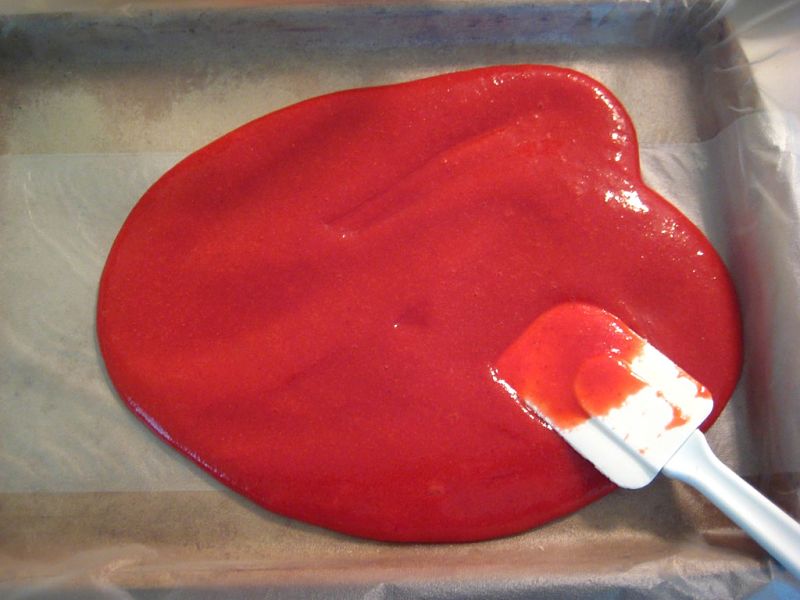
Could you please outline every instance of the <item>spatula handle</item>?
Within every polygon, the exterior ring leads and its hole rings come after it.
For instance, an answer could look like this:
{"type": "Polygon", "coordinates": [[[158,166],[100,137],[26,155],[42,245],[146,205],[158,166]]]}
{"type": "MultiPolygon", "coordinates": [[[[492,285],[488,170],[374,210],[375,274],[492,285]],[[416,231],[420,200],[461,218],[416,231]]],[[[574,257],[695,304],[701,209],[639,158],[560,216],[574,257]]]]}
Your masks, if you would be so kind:
{"type": "Polygon", "coordinates": [[[756,541],[791,573],[800,580],[800,525],[752,487],[726,466],[713,454],[703,434],[696,430],[667,463],[661,471],[670,477],[686,482],[703,494],[756,541]]]}

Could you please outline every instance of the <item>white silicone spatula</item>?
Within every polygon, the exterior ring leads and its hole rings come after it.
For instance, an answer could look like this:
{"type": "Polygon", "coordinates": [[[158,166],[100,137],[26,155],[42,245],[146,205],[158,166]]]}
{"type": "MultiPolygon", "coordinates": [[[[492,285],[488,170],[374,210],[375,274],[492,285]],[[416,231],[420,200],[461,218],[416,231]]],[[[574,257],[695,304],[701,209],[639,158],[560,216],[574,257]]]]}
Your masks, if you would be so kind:
{"type": "Polygon", "coordinates": [[[800,580],[800,525],[719,461],[710,449],[703,434],[697,429],[711,412],[714,403],[706,389],[612,314],[588,304],[570,303],[557,306],[539,317],[499,358],[492,376],[520,402],[540,416],[583,456],[618,486],[637,489],[650,483],[659,473],[686,482],[702,493],[800,580]]]}

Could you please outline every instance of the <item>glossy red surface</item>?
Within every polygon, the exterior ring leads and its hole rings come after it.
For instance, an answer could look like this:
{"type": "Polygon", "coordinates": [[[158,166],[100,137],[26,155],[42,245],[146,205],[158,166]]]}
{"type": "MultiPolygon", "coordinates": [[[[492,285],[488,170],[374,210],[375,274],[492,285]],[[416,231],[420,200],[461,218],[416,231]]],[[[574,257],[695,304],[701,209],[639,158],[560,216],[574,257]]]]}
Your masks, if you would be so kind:
{"type": "Polygon", "coordinates": [[[582,507],[613,486],[550,430],[526,417],[492,376],[494,360],[546,309],[567,299],[589,301],[616,314],[712,390],[719,411],[731,393],[740,369],[740,331],[736,301],[726,270],[700,231],[641,181],[635,132],[624,110],[608,91],[582,74],[551,67],[507,66],[451,74],[394,86],[349,91],[309,100],[249,123],[195,153],[164,175],[135,206],[111,250],[101,283],[98,306],[98,336],[108,372],[121,397],[151,429],[227,485],[272,511],[352,534],[388,540],[439,541],[477,540],[521,531],[582,507]]]}
{"type": "Polygon", "coordinates": [[[580,404],[589,415],[594,416],[607,415],[612,409],[620,407],[628,396],[632,395],[644,388],[646,384],[632,373],[629,364],[612,354],[606,354],[590,358],[581,365],[573,384],[575,393],[580,400],[580,404]]]}

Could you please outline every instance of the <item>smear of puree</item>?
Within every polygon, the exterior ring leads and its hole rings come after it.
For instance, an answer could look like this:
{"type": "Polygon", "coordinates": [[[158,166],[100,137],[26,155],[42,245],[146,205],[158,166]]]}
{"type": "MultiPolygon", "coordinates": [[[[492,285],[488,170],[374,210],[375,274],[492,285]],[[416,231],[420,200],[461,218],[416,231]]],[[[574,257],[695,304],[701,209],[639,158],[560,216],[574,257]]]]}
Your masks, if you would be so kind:
{"type": "Polygon", "coordinates": [[[191,155],[162,177],[133,208],[112,249],[100,285],[97,332],[108,372],[123,401],[156,433],[225,484],[271,511],[351,534],[387,541],[474,541],[519,532],[575,510],[613,489],[611,484],[546,427],[525,415],[492,376],[494,360],[545,310],[563,301],[585,301],[615,314],[709,388],[717,403],[711,423],[731,394],[741,366],[740,326],[736,300],[727,272],[707,240],[685,217],[641,181],[635,131],[621,104],[602,85],[577,72],[547,66],[499,66],[439,76],[397,85],[347,91],[309,100],[250,122],[191,155]]]}

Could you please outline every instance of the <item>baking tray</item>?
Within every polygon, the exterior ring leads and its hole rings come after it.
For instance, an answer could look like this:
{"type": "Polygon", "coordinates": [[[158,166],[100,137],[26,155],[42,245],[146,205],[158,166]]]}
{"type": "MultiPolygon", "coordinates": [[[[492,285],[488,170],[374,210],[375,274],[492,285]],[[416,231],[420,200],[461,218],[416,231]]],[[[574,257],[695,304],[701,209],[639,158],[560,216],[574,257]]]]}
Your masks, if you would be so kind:
{"type": "MultiPolygon", "coordinates": [[[[0,392],[6,408],[0,426],[0,590],[23,597],[383,597],[618,597],[743,597],[781,574],[750,541],[688,488],[662,480],[639,492],[618,491],[567,518],[518,536],[481,543],[454,545],[396,545],[350,538],[271,514],[236,496],[159,443],[117,400],[102,368],[93,330],[94,299],[102,263],[123,218],[147,186],[178,159],[244,122],[291,103],[333,90],[395,82],[469,67],[505,63],[547,63],[579,69],[605,83],[628,108],[641,140],[645,179],[668,198],[684,197],[681,206],[706,232],[730,265],[742,297],[746,335],[769,346],[771,339],[750,311],[761,289],[746,267],[756,258],[770,267],[771,254],[743,246],[730,187],[742,174],[741,137],[758,146],[762,105],[746,60],[717,2],[521,2],[276,4],[195,2],[11,4],[0,19],[0,342],[0,392]]],[[[792,481],[792,468],[776,468],[775,450],[755,439],[748,423],[767,428],[773,421],[751,400],[770,384],[760,372],[765,357],[748,352],[747,376],[709,438],[718,453],[741,473],[761,483],[792,481]]],[[[793,483],[783,499],[797,498],[793,483]]]]}

